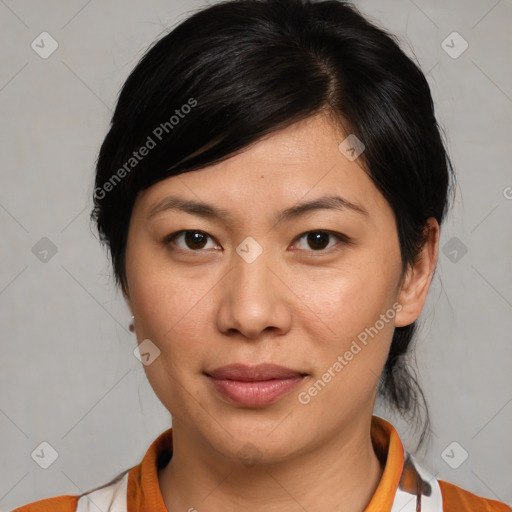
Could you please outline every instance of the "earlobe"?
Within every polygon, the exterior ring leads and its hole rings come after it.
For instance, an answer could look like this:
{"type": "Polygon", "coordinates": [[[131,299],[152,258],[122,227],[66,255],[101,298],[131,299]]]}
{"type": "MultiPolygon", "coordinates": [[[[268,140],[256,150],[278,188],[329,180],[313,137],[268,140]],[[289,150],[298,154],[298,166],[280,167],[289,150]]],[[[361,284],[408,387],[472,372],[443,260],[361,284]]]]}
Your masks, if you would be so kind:
{"type": "Polygon", "coordinates": [[[398,327],[409,325],[416,321],[420,315],[425,303],[437,262],[438,255],[439,233],[439,225],[434,217],[427,219],[425,227],[426,233],[425,242],[414,264],[410,265],[407,270],[398,297],[398,301],[403,308],[396,314],[395,321],[395,326],[398,327]]]}

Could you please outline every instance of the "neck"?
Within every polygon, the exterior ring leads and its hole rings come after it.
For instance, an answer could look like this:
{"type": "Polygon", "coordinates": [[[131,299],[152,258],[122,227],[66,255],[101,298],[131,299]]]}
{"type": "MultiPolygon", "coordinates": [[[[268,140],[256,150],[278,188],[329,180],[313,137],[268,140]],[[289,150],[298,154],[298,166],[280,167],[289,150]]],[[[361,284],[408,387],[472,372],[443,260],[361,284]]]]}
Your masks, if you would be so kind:
{"type": "Polygon", "coordinates": [[[370,419],[348,426],[326,445],[320,446],[316,445],[285,461],[274,464],[257,464],[251,467],[241,465],[230,460],[220,460],[218,452],[208,447],[204,439],[199,439],[177,421],[173,425],[173,455],[170,462],[159,474],[159,483],[164,502],[168,510],[194,510],[205,511],[243,509],[259,512],[290,512],[300,510],[316,511],[331,510],[338,512],[363,512],[370,501],[381,478],[383,469],[374,451],[370,435],[370,419]]]}

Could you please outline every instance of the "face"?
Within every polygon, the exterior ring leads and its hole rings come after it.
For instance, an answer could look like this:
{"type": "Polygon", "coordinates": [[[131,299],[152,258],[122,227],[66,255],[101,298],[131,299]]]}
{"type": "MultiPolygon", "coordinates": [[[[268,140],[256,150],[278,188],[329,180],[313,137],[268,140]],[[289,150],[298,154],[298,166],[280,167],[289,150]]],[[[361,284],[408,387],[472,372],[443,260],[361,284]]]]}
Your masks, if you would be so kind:
{"type": "Polygon", "coordinates": [[[139,194],[133,209],[126,251],[127,301],[135,317],[136,336],[156,358],[144,368],[152,388],[173,417],[173,429],[185,432],[228,457],[240,457],[240,450],[251,445],[264,460],[282,460],[331,440],[372,414],[378,380],[386,360],[395,326],[410,324],[420,313],[426,291],[413,286],[423,274],[411,272],[402,284],[400,248],[393,211],[366,173],[337,148],[345,137],[324,116],[317,115],[271,135],[224,162],[163,180],[139,194]],[[207,203],[219,216],[204,208],[186,209],[170,199],[207,203]],[[321,207],[297,210],[299,205],[335,197],[321,207]],[[265,367],[260,364],[277,365],[284,368],[265,367]]]}

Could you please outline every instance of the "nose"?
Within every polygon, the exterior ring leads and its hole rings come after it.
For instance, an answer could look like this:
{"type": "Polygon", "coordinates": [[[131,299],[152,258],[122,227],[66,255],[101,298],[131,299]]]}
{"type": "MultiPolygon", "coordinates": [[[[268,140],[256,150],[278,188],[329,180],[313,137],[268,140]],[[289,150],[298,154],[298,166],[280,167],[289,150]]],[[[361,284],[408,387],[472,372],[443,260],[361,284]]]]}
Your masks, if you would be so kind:
{"type": "Polygon", "coordinates": [[[230,336],[236,336],[236,333],[249,340],[255,340],[264,336],[264,331],[274,331],[275,336],[284,334],[290,329],[292,318],[293,294],[290,290],[284,272],[278,262],[272,260],[269,253],[263,251],[255,260],[245,259],[237,253],[233,253],[233,261],[231,269],[226,275],[222,284],[222,292],[217,317],[219,331],[230,336]]]}

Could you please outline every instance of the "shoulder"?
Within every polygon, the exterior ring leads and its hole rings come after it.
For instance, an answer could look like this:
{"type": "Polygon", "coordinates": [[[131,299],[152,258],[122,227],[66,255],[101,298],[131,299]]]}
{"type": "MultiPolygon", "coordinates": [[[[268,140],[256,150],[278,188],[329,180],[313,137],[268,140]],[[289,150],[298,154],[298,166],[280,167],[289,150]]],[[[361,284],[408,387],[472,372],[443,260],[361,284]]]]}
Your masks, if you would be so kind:
{"type": "Polygon", "coordinates": [[[79,496],[63,495],[60,496],[44,499],[34,502],[25,505],[15,509],[11,512],[73,512],[76,510],[79,496]]]}
{"type": "Polygon", "coordinates": [[[89,491],[83,495],[63,495],[34,502],[27,504],[16,509],[11,512],[82,512],[121,511],[127,509],[128,487],[129,478],[133,471],[128,470],[117,476],[113,481],[89,491]]]}
{"type": "Polygon", "coordinates": [[[439,479],[439,485],[441,490],[443,501],[443,512],[450,512],[512,512],[512,508],[507,504],[494,500],[484,498],[476,495],[455,485],[439,479]]]}

